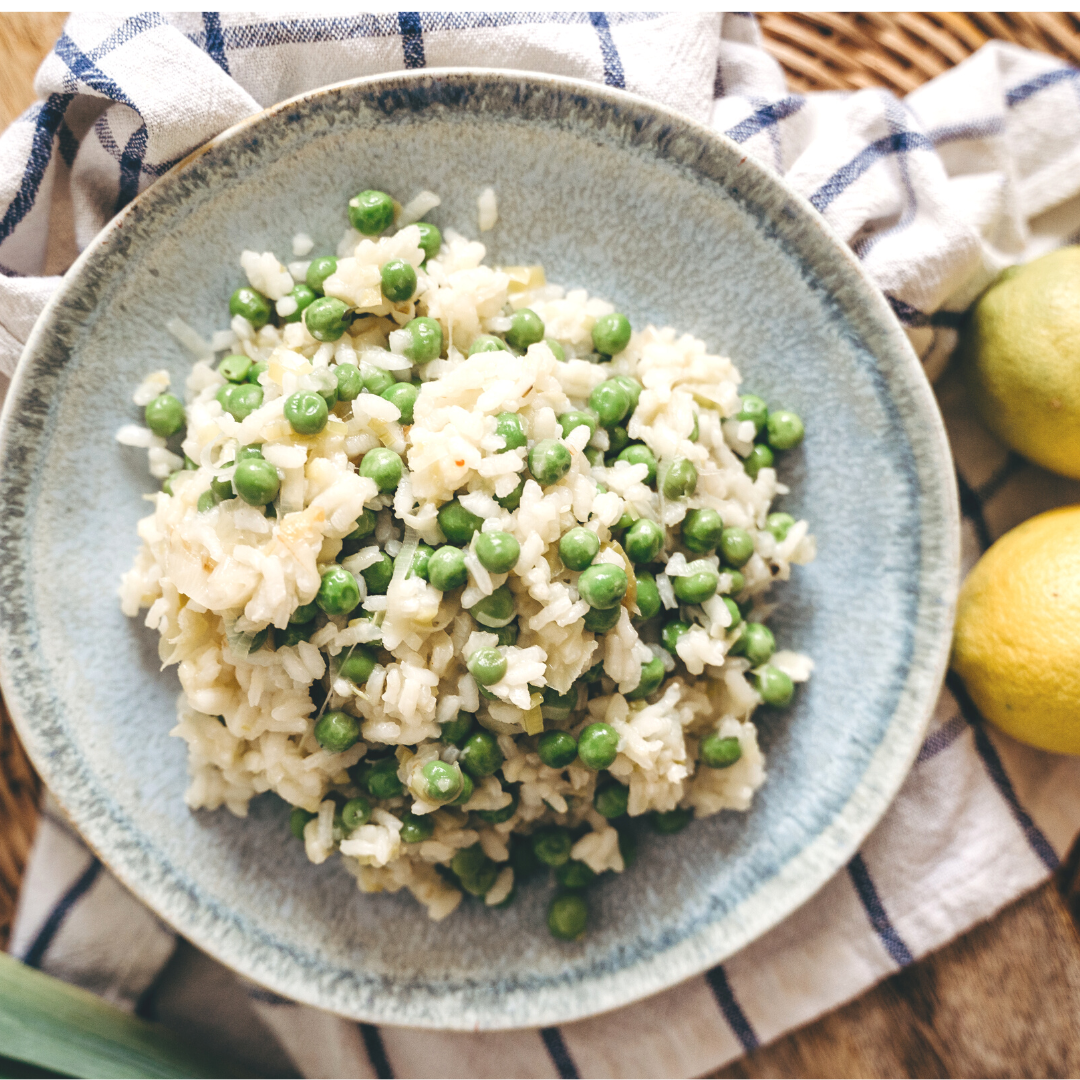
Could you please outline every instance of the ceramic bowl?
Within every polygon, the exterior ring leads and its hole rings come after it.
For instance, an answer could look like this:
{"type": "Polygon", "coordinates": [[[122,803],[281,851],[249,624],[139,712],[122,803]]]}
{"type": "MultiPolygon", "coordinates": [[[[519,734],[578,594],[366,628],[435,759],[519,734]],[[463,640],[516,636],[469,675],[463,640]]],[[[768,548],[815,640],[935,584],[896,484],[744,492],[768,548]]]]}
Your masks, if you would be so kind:
{"type": "Polygon", "coordinates": [[[0,664],[8,703],[35,765],[77,827],[120,879],[166,921],[219,960],[283,995],[367,1021],[461,1029],[548,1025],[611,1009],[660,990],[721,961],[793,911],[848,860],[894,796],[916,752],[944,670],[957,580],[957,512],[949,451],[930,389],[901,329],[857,262],[804,200],[744,155],[735,143],[632,95],[570,80],[508,72],[446,70],[365,79],[313,92],[258,115],[212,141],[151,187],[106,228],[70,271],[33,332],[6,402],[0,439],[0,664]],[[639,327],[651,322],[691,332],[734,359],[751,388],[806,418],[806,443],[782,460],[783,508],[811,520],[820,556],[777,589],[779,641],[812,657],[817,669],[790,709],[758,714],[769,777],[748,814],[725,812],[667,838],[645,833],[636,865],[595,889],[591,932],[578,944],[555,942],[543,925],[550,886],[535,882],[502,912],[470,903],[439,924],[406,895],[362,895],[336,859],[315,868],[288,834],[286,805],[272,794],[255,800],[247,819],[185,808],[185,745],[170,736],[178,687],[174,671],[159,672],[155,635],[120,613],[116,588],[137,547],[135,528],[151,486],[143,452],[119,447],[113,433],[139,416],[129,397],[145,372],[165,365],[180,386],[192,360],[163,325],[177,315],[205,337],[227,324],[226,298],[241,280],[237,257],[245,246],[289,256],[291,236],[302,229],[331,251],[345,225],[345,201],[359,189],[380,187],[404,199],[427,187],[444,197],[431,221],[477,236],[477,193],[490,184],[498,194],[499,224],[483,236],[491,263],[543,263],[551,280],[608,298],[639,327]]]}

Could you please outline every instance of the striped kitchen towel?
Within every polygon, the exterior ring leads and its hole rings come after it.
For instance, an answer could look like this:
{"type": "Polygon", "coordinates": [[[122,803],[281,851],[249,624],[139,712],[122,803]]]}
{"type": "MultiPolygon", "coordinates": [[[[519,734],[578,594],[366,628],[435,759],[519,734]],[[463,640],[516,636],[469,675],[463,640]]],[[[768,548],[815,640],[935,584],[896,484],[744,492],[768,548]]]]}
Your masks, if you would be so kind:
{"type": "MultiPolygon", "coordinates": [[[[1080,223],[1080,72],[1042,54],[995,42],[901,101],[886,91],[792,95],[750,16],[729,14],[512,13],[406,13],[319,18],[218,14],[74,15],[37,77],[40,101],[0,136],[0,380],[9,376],[38,310],[71,260],[117,210],[201,142],[263,106],[328,82],[407,67],[477,65],[537,70],[602,82],[653,98],[725,133],[801,191],[856,253],[888,299],[934,379],[957,461],[966,569],[999,534],[1038,511],[1080,498],[1076,484],[1040,471],[1001,447],[974,421],[947,362],[962,311],[999,269],[1075,239],[1080,223]]],[[[11,951],[26,961],[125,1005],[169,1018],[187,1000],[186,1030],[253,1062],[262,1039],[261,1071],[313,1076],[678,1076],[704,1073],[840,1004],[961,933],[1046,879],[1080,828],[1080,762],[1024,748],[985,726],[958,684],[947,683],[917,762],[891,809],[849,865],[787,921],[716,969],[636,1006],[560,1028],[504,1033],[441,1033],[354,1024],[247,986],[189,949],[124,891],[64,823],[46,809],[22,895],[11,951]]]]}

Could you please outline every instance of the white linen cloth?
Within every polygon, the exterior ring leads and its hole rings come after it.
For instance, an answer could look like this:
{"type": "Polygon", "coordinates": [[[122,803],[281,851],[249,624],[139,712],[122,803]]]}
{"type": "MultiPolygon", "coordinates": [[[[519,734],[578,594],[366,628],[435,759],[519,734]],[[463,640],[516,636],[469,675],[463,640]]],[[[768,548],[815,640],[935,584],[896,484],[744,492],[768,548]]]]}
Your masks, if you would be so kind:
{"type": "MultiPolygon", "coordinates": [[[[885,293],[935,380],[945,367],[961,312],[1000,268],[1070,241],[1080,225],[1080,73],[1049,56],[996,42],[902,100],[883,90],[804,95],[789,94],[780,68],[763,49],[753,17],[728,14],[393,14],[345,19],[206,14],[74,15],[36,78],[41,100],[0,137],[0,374],[6,383],[36,314],[74,256],[123,204],[205,139],[264,106],[324,83],[407,67],[477,65],[531,69],[603,82],[653,98],[725,133],[803,193],[854,251],[885,293]]],[[[495,1034],[447,1034],[356,1024],[246,988],[253,1006],[303,1076],[675,1076],[701,1074],[827,1011],[946,942],[1045,880],[1080,828],[1080,762],[1024,748],[985,726],[969,705],[944,689],[923,751],[893,806],[850,865],[786,922],[715,970],[634,1007],[557,1029],[495,1034]]],[[[26,879],[12,945],[15,955],[131,1008],[145,994],[174,948],[174,935],[130,897],[66,827],[46,815],[26,879]]],[[[1078,499],[1079,485],[1040,471],[1003,449],[969,417],[962,388],[946,373],[937,387],[957,459],[966,569],[1000,533],[1039,510],[1078,499]]]]}

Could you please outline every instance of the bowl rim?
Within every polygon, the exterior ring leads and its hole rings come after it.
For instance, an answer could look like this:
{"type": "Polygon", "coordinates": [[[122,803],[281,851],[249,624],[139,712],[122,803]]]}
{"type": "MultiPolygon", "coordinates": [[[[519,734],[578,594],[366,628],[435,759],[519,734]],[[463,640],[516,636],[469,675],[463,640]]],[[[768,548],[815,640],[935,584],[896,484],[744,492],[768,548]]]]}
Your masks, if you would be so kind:
{"type": "MultiPolygon", "coordinates": [[[[76,258],[37,319],[13,375],[0,418],[0,485],[8,476],[17,404],[32,387],[32,368],[50,322],[78,286],[82,273],[122,230],[127,217],[164,196],[173,181],[207,153],[238,140],[268,120],[296,106],[352,90],[378,87],[406,89],[436,82],[528,84],[550,93],[583,94],[610,108],[635,110],[735,155],[754,182],[780,188],[800,223],[828,245],[840,268],[854,275],[863,294],[858,300],[882,336],[882,343],[910,398],[912,413],[903,428],[922,424],[923,457],[936,460],[938,482],[930,493],[919,474],[919,498],[937,497],[938,563],[930,574],[936,605],[920,604],[905,681],[886,731],[846,803],[822,832],[718,922],[707,924],[669,949],[611,973],[593,976],[589,995],[576,995],[577,1008],[549,1006],[525,1019],[502,1012],[479,1024],[479,1030],[508,1030],[564,1024],[623,1007],[670,988],[729,959],[800,908],[846,864],[888,809],[915,760],[947,667],[960,570],[959,502],[950,446],[929,380],[894,312],[855,255],[808,200],[725,135],[677,111],[633,93],[585,80],[529,71],[475,67],[442,67],[392,72],[344,80],[295,95],[237,122],[189,153],[115,215],[76,258]]],[[[228,945],[245,932],[232,926],[216,938],[209,931],[228,918],[205,907],[190,918],[180,903],[170,903],[170,883],[141,879],[136,860],[124,861],[124,844],[74,808],[64,792],[64,774],[23,709],[11,664],[18,653],[7,619],[0,619],[0,685],[17,733],[46,786],[89,847],[136,897],[176,930],[232,970],[291,999],[361,1021],[442,1030],[478,1030],[475,1019],[456,1019],[453,992],[441,996],[438,1009],[403,1010],[399,999],[378,1010],[357,1010],[291,957],[291,984],[270,967],[230,953],[228,945]]],[[[919,563],[920,597],[928,591],[925,551],[919,563]]],[[[0,614],[9,601],[0,594],[0,614]]]]}

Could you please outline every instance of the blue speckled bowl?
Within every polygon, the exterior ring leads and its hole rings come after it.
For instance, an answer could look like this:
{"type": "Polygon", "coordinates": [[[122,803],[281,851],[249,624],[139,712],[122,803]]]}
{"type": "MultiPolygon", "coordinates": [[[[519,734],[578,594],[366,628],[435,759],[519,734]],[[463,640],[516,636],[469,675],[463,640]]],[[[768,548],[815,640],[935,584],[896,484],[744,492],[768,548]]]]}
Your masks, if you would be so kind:
{"type": "Polygon", "coordinates": [[[949,451],[931,392],[900,328],[854,259],[806,203],[721,136],[627,94],[557,78],[504,72],[431,71],[350,82],[279,106],[223,134],[154,185],[105,230],[73,267],[34,330],[7,400],[0,432],[0,664],[8,703],[36,767],[85,837],[121,879],[163,918],[218,959],[282,994],[375,1022],[464,1029],[543,1025],[576,1019],[642,998],[719,962],[788,915],[841,867],[885,810],[913,760],[944,670],[957,576],[957,513],[949,451]],[[650,321],[692,332],[735,359],[749,386],[806,418],[806,444],[782,460],[786,510],[812,520],[820,558],[775,592],[785,602],[775,627],[781,643],[813,655],[817,671],[789,711],[759,714],[769,776],[749,814],[724,813],[671,838],[647,836],[635,867],[596,889],[591,934],[579,944],[558,944],[543,928],[548,886],[530,885],[505,912],[470,904],[437,925],[407,896],[363,896],[336,861],[313,868],[287,833],[285,804],[270,795],[255,801],[249,819],[185,809],[185,744],[169,737],[178,686],[174,672],[159,673],[154,636],[119,612],[116,583],[137,548],[135,524],[145,512],[145,454],[115,444],[115,429],[137,417],[129,395],[146,371],[166,364],[181,386],[191,360],[163,328],[175,314],[206,336],[227,322],[225,299],[239,281],[238,253],[245,246],[288,254],[291,235],[303,228],[325,249],[340,237],[346,199],[363,187],[383,188],[405,199],[427,186],[444,197],[432,220],[475,236],[477,191],[491,184],[499,194],[499,224],[484,239],[492,262],[543,263],[551,280],[608,297],[640,327],[650,321]]]}

